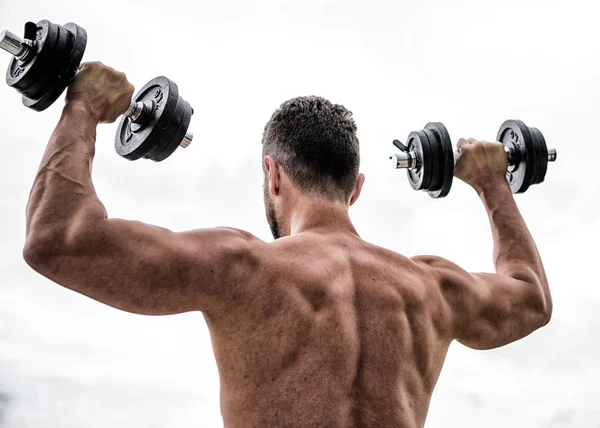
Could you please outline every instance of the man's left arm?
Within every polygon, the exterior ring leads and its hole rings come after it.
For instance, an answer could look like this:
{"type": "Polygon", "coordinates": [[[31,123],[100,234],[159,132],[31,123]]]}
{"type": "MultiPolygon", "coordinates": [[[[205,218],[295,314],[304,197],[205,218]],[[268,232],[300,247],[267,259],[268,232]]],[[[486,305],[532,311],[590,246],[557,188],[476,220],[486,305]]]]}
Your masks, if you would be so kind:
{"type": "Polygon", "coordinates": [[[133,89],[124,75],[99,64],[90,64],[79,73],[69,92],[62,116],[50,140],[39,169],[31,192],[27,209],[27,233],[23,257],[33,269],[63,286],[111,306],[131,312],[156,315],[198,310],[205,311],[216,310],[239,291],[243,281],[257,265],[253,250],[259,240],[246,232],[226,228],[206,229],[176,234],[166,229],[137,222],[110,218],[96,194],[91,177],[92,162],[94,154],[97,123],[114,121],[127,108],[133,89]]]}

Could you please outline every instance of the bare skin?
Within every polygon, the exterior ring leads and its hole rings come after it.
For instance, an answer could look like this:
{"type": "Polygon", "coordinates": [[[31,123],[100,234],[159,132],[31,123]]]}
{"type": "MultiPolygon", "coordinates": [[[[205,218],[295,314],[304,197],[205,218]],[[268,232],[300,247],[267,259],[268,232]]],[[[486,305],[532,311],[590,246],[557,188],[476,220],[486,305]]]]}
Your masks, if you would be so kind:
{"type": "Polygon", "coordinates": [[[94,62],[79,73],[69,91],[63,115],[49,143],[31,193],[27,211],[27,238],[23,256],[31,267],[54,282],[113,307],[135,313],[155,316],[201,310],[209,327],[221,381],[221,410],[226,428],[257,427],[423,427],[431,397],[450,343],[455,339],[474,349],[490,349],[521,339],[550,321],[552,302],[541,259],[505,181],[506,156],[500,144],[461,139],[457,176],[471,185],[479,194],[489,215],[494,242],[495,274],[471,274],[446,260],[429,255],[409,258],[361,240],[350,220],[347,209],[358,199],[365,176],[360,175],[350,200],[343,202],[298,192],[281,166],[268,156],[264,160],[265,182],[265,204],[271,229],[283,237],[267,243],[246,232],[227,228],[205,229],[179,233],[138,222],[109,218],[92,185],[91,174],[97,123],[112,122],[126,109],[133,90],[124,75],[94,62]]]}

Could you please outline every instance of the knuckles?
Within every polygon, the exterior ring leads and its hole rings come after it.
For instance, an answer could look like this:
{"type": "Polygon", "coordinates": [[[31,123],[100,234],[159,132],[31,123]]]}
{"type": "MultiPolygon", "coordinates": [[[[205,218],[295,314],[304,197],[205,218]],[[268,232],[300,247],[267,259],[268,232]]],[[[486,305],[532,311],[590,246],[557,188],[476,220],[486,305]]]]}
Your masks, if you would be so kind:
{"type": "Polygon", "coordinates": [[[106,109],[103,122],[114,122],[120,114],[116,114],[115,110],[119,110],[121,105],[126,106],[121,109],[125,111],[135,91],[135,87],[128,80],[126,74],[104,64],[98,61],[82,64],[80,74],[73,86],[76,86],[76,92],[80,94],[79,96],[84,97],[86,93],[95,94],[101,93],[106,100],[106,109]]]}

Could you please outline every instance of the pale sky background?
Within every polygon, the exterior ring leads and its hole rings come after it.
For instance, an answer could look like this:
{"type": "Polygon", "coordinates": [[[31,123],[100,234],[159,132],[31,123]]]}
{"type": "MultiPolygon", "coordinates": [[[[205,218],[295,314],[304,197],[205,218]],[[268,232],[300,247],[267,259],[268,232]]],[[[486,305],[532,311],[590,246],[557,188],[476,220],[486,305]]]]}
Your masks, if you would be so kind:
{"type": "MultiPolygon", "coordinates": [[[[125,72],[138,89],[158,74],[172,78],[196,111],[191,125],[196,138],[188,150],[179,150],[165,162],[127,161],[114,154],[113,141],[116,125],[100,127],[93,176],[97,191],[111,216],[138,220],[178,230],[225,225],[245,229],[264,239],[272,240],[263,212],[260,143],[263,126],[282,101],[301,95],[321,95],[352,110],[359,129],[363,171],[367,178],[361,199],[350,213],[363,238],[406,255],[433,254],[446,257],[472,271],[492,271],[492,242],[486,215],[474,191],[457,181],[446,200],[434,200],[410,187],[403,172],[390,170],[388,156],[394,151],[391,142],[432,121],[445,122],[455,143],[460,136],[492,140],[504,119],[517,118],[542,130],[549,145],[557,147],[559,161],[549,167],[546,182],[516,199],[543,256],[555,303],[551,324],[521,341],[498,350],[480,352],[453,344],[433,398],[426,427],[600,427],[600,283],[597,273],[600,234],[597,148],[600,105],[600,4],[596,1],[478,0],[368,1],[154,1],[0,0],[0,27],[20,34],[25,21],[47,19],[57,23],[75,22],[88,30],[89,42],[85,60],[99,60],[125,72]]],[[[0,428],[172,428],[221,426],[218,377],[206,326],[200,313],[149,318],[118,311],[58,286],[29,270],[22,258],[25,204],[42,152],[61,112],[61,100],[43,114],[24,109],[15,90],[0,84],[0,119],[3,168],[0,188],[0,428]]],[[[1,67],[8,65],[9,55],[1,53],[1,67]]]]}

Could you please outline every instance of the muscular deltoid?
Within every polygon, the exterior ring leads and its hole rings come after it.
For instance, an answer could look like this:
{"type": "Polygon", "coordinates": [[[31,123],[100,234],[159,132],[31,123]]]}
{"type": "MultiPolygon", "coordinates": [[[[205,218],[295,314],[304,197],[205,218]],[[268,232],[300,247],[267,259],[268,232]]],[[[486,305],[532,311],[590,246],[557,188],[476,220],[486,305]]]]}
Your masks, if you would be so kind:
{"type": "MultiPolygon", "coordinates": [[[[23,256],[34,269],[60,285],[114,307],[135,313],[157,315],[201,310],[208,324],[221,380],[221,408],[225,427],[423,427],[431,396],[450,343],[455,339],[473,348],[486,349],[500,346],[522,338],[548,322],[553,307],[542,263],[504,177],[507,159],[501,144],[461,140],[456,175],[476,189],[489,215],[494,242],[495,274],[472,274],[439,257],[423,256],[409,258],[361,240],[349,219],[347,207],[357,199],[362,181],[347,204],[295,194],[295,204],[281,221],[283,238],[267,243],[246,232],[229,228],[202,229],[178,234],[156,226],[109,217],[92,186],[91,171],[97,123],[111,122],[127,109],[133,89],[124,76],[96,62],[83,68],[70,88],[64,112],[46,150],[31,193],[27,211],[27,238],[23,256]]],[[[281,189],[291,184],[282,170],[277,175],[281,189]]]]}

